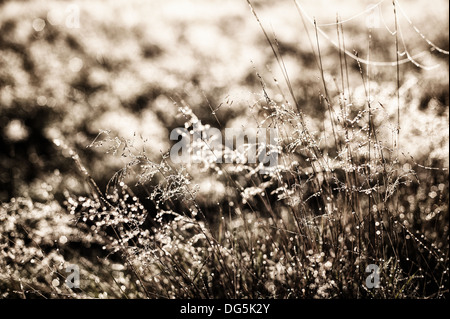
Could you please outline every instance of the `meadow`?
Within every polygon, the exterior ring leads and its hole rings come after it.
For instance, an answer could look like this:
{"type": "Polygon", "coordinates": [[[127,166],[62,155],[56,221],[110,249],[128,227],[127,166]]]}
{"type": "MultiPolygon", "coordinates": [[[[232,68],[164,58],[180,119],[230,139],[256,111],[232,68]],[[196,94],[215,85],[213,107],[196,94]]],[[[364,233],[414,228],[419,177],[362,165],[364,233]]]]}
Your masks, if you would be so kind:
{"type": "Polygon", "coordinates": [[[449,276],[449,131],[449,1],[402,0],[388,1],[209,1],[203,0],[181,1],[51,1],[2,1],[0,9],[0,298],[268,298],[423,299],[448,298],[449,276]],[[241,149],[221,145],[212,151],[211,128],[223,133],[228,129],[245,132],[248,128],[277,131],[276,145],[253,145],[248,135],[241,149]],[[170,132],[182,129],[190,143],[190,160],[176,162],[169,152],[176,142],[170,132]],[[252,147],[258,146],[278,158],[275,166],[249,160],[252,147]]]}

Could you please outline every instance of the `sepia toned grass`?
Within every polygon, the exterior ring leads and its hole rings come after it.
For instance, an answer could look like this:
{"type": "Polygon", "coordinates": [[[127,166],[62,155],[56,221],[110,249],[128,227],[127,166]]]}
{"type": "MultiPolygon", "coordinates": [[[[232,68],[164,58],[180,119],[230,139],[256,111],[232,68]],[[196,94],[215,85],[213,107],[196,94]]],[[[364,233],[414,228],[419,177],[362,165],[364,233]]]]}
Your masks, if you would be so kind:
{"type": "MultiPolygon", "coordinates": [[[[86,149],[103,153],[105,163],[111,158],[121,158],[123,164],[102,187],[97,184],[94,168],[61,135],[52,142],[77,173],[73,177],[80,186],[77,193],[66,191],[50,205],[30,200],[25,195],[3,203],[0,209],[1,232],[0,291],[3,297],[42,298],[448,298],[448,252],[448,134],[431,146],[429,159],[414,149],[421,143],[408,134],[417,119],[405,108],[407,104],[414,105],[418,88],[405,69],[400,69],[399,31],[395,25],[393,69],[385,74],[371,64],[371,54],[376,45],[370,29],[366,30],[367,59],[346,47],[346,26],[336,17],[335,32],[338,46],[334,56],[334,70],[325,69],[330,57],[323,50],[321,28],[315,20],[311,24],[299,3],[295,4],[312,52],[312,59],[320,79],[302,79],[315,83],[317,100],[314,112],[299,97],[280,41],[275,33],[270,33],[258,14],[258,7],[247,0],[256,23],[260,28],[278,70],[269,70],[267,78],[256,66],[254,72],[260,92],[236,120],[224,124],[221,112],[227,113],[233,101],[227,100],[217,106],[204,95],[202,103],[208,105],[208,124],[193,125],[203,120],[185,96],[173,94],[171,103],[180,115],[190,135],[195,136],[214,126],[223,131],[228,126],[277,129],[278,134],[277,147],[270,150],[278,153],[278,164],[262,174],[262,163],[248,163],[248,152],[225,148],[211,152],[211,141],[203,139],[192,142],[192,156],[199,162],[173,163],[167,151],[156,155],[147,149],[158,142],[135,133],[131,138],[118,135],[108,130],[101,131],[86,149]],[[63,285],[67,274],[63,271],[71,263],[81,267],[81,287],[72,289],[63,285]],[[367,287],[368,265],[374,265],[380,269],[380,288],[367,287]],[[216,159],[222,155],[235,159],[232,163],[218,163],[216,159]],[[391,76],[390,86],[386,85],[385,76],[391,76]]],[[[440,128],[448,124],[448,106],[437,105],[446,114],[434,123],[440,128]]]]}

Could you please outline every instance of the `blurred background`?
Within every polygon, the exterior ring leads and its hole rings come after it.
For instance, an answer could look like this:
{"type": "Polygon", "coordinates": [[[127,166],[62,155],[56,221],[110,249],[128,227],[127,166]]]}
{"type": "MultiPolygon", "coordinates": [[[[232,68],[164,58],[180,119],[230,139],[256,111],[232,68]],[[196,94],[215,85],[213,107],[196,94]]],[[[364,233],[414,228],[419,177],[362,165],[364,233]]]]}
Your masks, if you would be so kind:
{"type": "MultiPolygon", "coordinates": [[[[147,154],[155,159],[170,148],[169,132],[174,128],[183,125],[184,120],[174,102],[185,100],[204,123],[219,126],[210,109],[217,109],[216,115],[222,127],[239,126],[248,121],[252,105],[263,97],[258,72],[267,84],[267,90],[275,95],[277,90],[272,77],[281,80],[280,72],[270,48],[246,1],[240,0],[225,1],[209,0],[95,1],[0,1],[0,201],[7,201],[16,196],[30,197],[35,201],[59,200],[64,190],[74,193],[85,193],[85,186],[68,154],[52,142],[56,139],[62,140],[80,155],[81,160],[103,189],[112,174],[124,164],[119,157],[106,156],[104,149],[86,148],[101,130],[111,130],[114,134],[127,138],[146,137],[147,154]]],[[[332,88],[334,76],[339,72],[336,61],[338,52],[331,42],[336,41],[336,13],[344,24],[345,45],[349,52],[357,51],[365,59],[368,53],[368,24],[373,23],[370,60],[395,62],[394,14],[391,1],[300,1],[308,31],[306,32],[300,14],[293,1],[254,0],[253,4],[266,30],[275,35],[297,98],[311,125],[322,122],[325,111],[319,97],[321,87],[320,74],[315,62],[308,33],[315,46],[315,30],[307,20],[314,17],[326,36],[319,35],[323,66],[332,88]],[[377,9],[368,12],[367,7],[375,5],[377,9]]],[[[417,58],[401,65],[402,150],[423,165],[448,166],[448,55],[435,50],[435,46],[448,51],[448,1],[399,1],[398,17],[401,34],[399,50],[405,53],[400,60],[420,54],[417,58]],[[421,31],[415,30],[410,21],[421,31]]],[[[396,115],[395,91],[396,85],[395,66],[374,66],[371,71],[373,78],[372,94],[386,109],[389,118],[395,125],[396,115]]],[[[364,105],[363,87],[357,63],[349,57],[350,81],[356,104],[364,105]]]]}

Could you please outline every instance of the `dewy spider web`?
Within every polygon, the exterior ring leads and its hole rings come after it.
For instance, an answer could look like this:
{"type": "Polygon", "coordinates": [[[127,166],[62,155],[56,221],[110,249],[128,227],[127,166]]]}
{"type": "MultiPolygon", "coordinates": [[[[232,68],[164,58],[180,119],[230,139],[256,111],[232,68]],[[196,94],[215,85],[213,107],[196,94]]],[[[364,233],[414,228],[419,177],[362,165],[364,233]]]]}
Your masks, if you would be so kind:
{"type": "Polygon", "coordinates": [[[444,54],[449,55],[449,51],[447,51],[438,47],[432,42],[427,38],[425,36],[412,22],[411,20],[406,14],[400,4],[397,0],[395,0],[396,3],[400,11],[408,22],[416,32],[417,33],[434,49],[444,54]]]}
{"type": "MultiPolygon", "coordinates": [[[[404,64],[410,62],[420,68],[427,70],[433,69],[439,66],[439,64],[431,66],[426,66],[419,63],[417,59],[425,55],[430,51],[434,51],[435,50],[443,54],[449,55],[449,52],[437,46],[424,35],[414,24],[402,8],[397,0],[392,3],[398,6],[400,11],[406,20],[411,26],[427,43],[432,48],[429,50],[423,51],[412,56],[407,49],[400,27],[398,29],[398,34],[400,37],[404,50],[403,52],[396,52],[400,56],[406,56],[406,58],[396,61],[370,61],[359,57],[347,50],[344,50],[345,54],[355,60],[366,65],[379,66],[395,66],[398,64],[404,64]]],[[[385,1],[383,0],[350,18],[338,22],[323,24],[315,24],[314,20],[299,3],[298,0],[294,0],[295,3],[301,15],[305,16],[308,21],[317,29],[320,34],[334,46],[339,49],[341,49],[338,44],[329,37],[320,27],[323,26],[331,26],[345,23],[355,19],[360,16],[372,10],[385,1]]],[[[394,36],[396,35],[396,31],[391,31],[387,25],[383,17],[382,18],[383,24],[389,33],[394,36]]]]}
{"type": "Polygon", "coordinates": [[[381,1],[367,8],[363,11],[349,18],[337,22],[321,24],[317,24],[318,27],[330,26],[334,26],[336,25],[345,23],[355,19],[360,16],[369,12],[377,7],[385,1],[386,0],[381,0],[381,1]]]}

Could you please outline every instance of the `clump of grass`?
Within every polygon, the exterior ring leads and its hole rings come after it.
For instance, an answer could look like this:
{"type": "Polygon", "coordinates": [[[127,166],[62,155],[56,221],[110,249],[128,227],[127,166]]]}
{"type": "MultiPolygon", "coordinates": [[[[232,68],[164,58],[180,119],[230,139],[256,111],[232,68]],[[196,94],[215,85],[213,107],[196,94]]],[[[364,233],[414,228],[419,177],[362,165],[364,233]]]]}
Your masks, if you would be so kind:
{"type": "MultiPolygon", "coordinates": [[[[278,133],[277,147],[278,163],[273,169],[261,172],[261,163],[249,163],[247,152],[220,148],[217,154],[211,154],[210,140],[204,139],[193,142],[191,152],[204,151],[199,163],[174,164],[168,154],[162,154],[159,162],[152,161],[143,149],[135,148],[133,141],[102,132],[90,147],[106,147],[107,152],[118,155],[128,160],[123,168],[114,174],[104,191],[100,190],[75,153],[70,153],[90,190],[89,196],[81,197],[67,194],[65,205],[91,242],[98,242],[105,254],[101,263],[107,268],[119,268],[120,276],[99,273],[92,284],[86,279],[82,294],[75,291],[56,291],[57,296],[83,297],[214,298],[439,298],[448,296],[448,170],[421,166],[413,159],[402,156],[398,138],[400,130],[398,122],[393,124],[383,105],[400,102],[400,96],[378,103],[372,96],[370,69],[357,61],[365,103],[358,104],[350,93],[343,27],[336,28],[340,37],[339,64],[341,82],[334,97],[322,66],[318,34],[316,26],[316,61],[320,71],[323,90],[319,97],[327,111],[322,122],[314,127],[314,120],[306,115],[297,100],[275,38],[270,38],[251,6],[281,69],[287,88],[286,95],[279,82],[274,82],[282,98],[272,97],[263,78],[258,73],[263,97],[251,108],[255,127],[276,129],[278,133]],[[198,185],[205,177],[215,180],[221,191],[210,201],[198,185]],[[380,269],[380,288],[368,288],[366,267],[372,264],[380,269]],[[217,163],[217,155],[224,154],[235,160],[231,163],[217,163]]],[[[191,136],[200,135],[209,128],[204,125],[192,125],[200,120],[183,100],[175,102],[185,119],[185,126],[191,136]]],[[[11,257],[9,250],[19,251],[19,255],[32,255],[22,251],[11,240],[2,242],[2,253],[11,257]]],[[[10,274],[15,286],[31,274],[10,274]]],[[[10,208],[3,205],[1,219],[8,221],[10,208]]],[[[34,290],[45,291],[41,284],[30,282],[34,290]]],[[[13,291],[24,292],[21,286],[13,291]]],[[[397,84],[400,75],[397,67],[397,84]]]]}
{"type": "MultiPolygon", "coordinates": [[[[334,112],[331,97],[322,96],[323,102],[329,105],[328,130],[314,132],[308,129],[306,116],[285,97],[281,102],[275,102],[266,91],[266,85],[261,78],[264,98],[253,107],[262,109],[254,118],[256,127],[272,127],[278,131],[279,162],[275,169],[260,174],[260,164],[247,163],[247,153],[223,148],[217,152],[241,160],[230,163],[216,163],[217,156],[202,156],[200,163],[173,164],[167,154],[163,154],[160,163],[151,162],[144,151],[133,148],[133,143],[116,137],[102,139],[91,146],[110,145],[112,151],[130,159],[123,169],[115,174],[109,186],[113,195],[100,195],[86,207],[96,216],[98,229],[111,229],[109,250],[120,253],[123,261],[139,281],[138,290],[147,297],[185,298],[333,298],[338,297],[369,298],[442,297],[448,294],[448,241],[448,208],[445,184],[440,183],[439,212],[423,219],[421,208],[410,211],[413,198],[408,194],[414,189],[428,190],[437,181],[423,180],[413,167],[431,172],[430,168],[418,166],[413,160],[400,159],[397,145],[389,145],[377,136],[385,129],[386,113],[381,103],[375,108],[367,95],[367,105],[352,105],[344,92],[338,92],[337,101],[341,112],[334,112]],[[211,175],[225,188],[218,202],[207,206],[194,182],[211,175]],[[380,268],[380,287],[375,289],[366,286],[366,267],[372,263],[380,268]],[[145,191],[152,210],[145,211],[130,190],[134,187],[145,191]],[[127,180],[138,182],[130,187],[127,180]]],[[[209,126],[194,124],[200,121],[184,101],[180,101],[180,111],[186,118],[185,126],[191,136],[200,136],[209,126]]],[[[210,151],[209,139],[193,141],[191,152],[210,151]]],[[[364,70],[360,64],[362,79],[365,85],[364,70]]]]}

